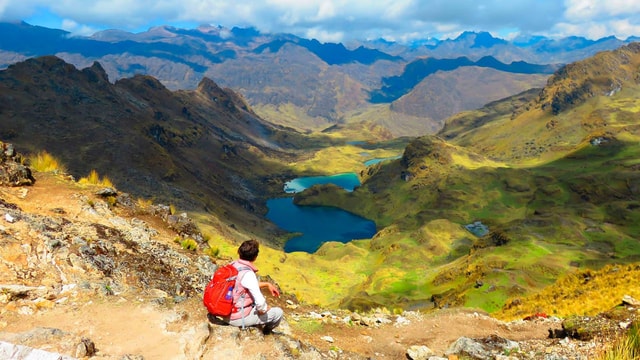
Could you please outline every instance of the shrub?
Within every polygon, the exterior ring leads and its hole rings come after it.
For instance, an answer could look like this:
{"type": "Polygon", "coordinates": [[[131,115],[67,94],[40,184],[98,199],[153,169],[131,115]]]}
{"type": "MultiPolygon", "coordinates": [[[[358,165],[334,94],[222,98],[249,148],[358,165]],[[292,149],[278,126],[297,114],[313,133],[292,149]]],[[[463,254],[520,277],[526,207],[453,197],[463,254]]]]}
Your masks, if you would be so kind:
{"type": "Polygon", "coordinates": [[[598,360],[634,360],[640,358],[640,323],[634,323],[634,324],[627,333],[614,342],[611,348],[605,351],[602,355],[598,357],[598,360]]]}
{"type": "Polygon", "coordinates": [[[148,209],[153,203],[153,201],[152,200],[148,200],[142,199],[138,198],[140,199],[137,199],[137,203],[138,207],[144,210],[148,209]]]}
{"type": "Polygon", "coordinates": [[[115,196],[108,196],[106,199],[107,202],[110,207],[114,207],[116,205],[117,199],[115,196]]]}
{"type": "Polygon", "coordinates": [[[28,156],[29,166],[34,170],[40,172],[66,173],[65,167],[61,163],[61,162],[45,151],[43,151],[33,155],[28,156]]]}
{"type": "Polygon", "coordinates": [[[211,247],[207,248],[203,251],[204,254],[210,256],[208,257],[214,258],[214,259],[218,257],[220,253],[220,249],[216,247],[215,248],[211,247]]]}
{"type": "Polygon", "coordinates": [[[188,250],[194,251],[198,249],[198,245],[196,241],[195,240],[191,238],[188,238],[181,241],[180,244],[183,249],[188,250]]]}
{"type": "Polygon", "coordinates": [[[101,185],[99,186],[109,187],[113,187],[113,182],[112,184],[111,180],[106,177],[104,177],[101,179],[99,175],[95,169],[93,169],[87,177],[85,177],[81,178],[78,182],[82,184],[101,185]]]}

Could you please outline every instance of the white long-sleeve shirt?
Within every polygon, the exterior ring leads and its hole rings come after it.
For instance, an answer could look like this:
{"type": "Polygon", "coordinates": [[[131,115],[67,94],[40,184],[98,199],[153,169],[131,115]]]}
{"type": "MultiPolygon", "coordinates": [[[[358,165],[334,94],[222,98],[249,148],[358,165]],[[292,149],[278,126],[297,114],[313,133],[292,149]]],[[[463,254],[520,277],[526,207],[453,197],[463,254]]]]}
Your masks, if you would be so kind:
{"type": "Polygon", "coordinates": [[[267,306],[266,299],[262,293],[259,286],[259,282],[257,276],[254,271],[243,271],[244,273],[241,279],[241,285],[248,291],[249,291],[254,301],[255,307],[257,311],[263,312],[267,310],[267,306]]]}

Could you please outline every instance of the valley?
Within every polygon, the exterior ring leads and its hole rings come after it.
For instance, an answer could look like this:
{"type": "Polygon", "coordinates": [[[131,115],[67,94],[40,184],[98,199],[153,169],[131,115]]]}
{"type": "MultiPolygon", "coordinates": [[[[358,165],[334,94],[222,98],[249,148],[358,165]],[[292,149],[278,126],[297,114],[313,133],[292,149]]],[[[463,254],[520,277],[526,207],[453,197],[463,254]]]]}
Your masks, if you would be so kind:
{"type": "Polygon", "coordinates": [[[284,290],[311,304],[365,310],[378,307],[420,309],[468,306],[495,312],[514,298],[531,294],[551,284],[560,275],[584,268],[599,268],[607,264],[635,262],[638,258],[637,164],[636,84],[627,80],[639,56],[637,46],[629,46],[577,63],[554,75],[543,90],[531,90],[452,117],[437,134],[417,137],[393,137],[371,122],[337,125],[322,132],[303,132],[265,122],[235,93],[203,78],[197,91],[170,91],[151,77],[139,76],[109,84],[99,64],[80,71],[52,56],[17,64],[0,74],[4,84],[15,81],[3,91],[19,101],[4,102],[0,134],[12,134],[9,138],[22,151],[46,150],[67,165],[70,173],[79,178],[93,169],[111,178],[119,189],[156,202],[165,202],[194,216],[216,253],[233,258],[233,245],[245,237],[257,237],[270,246],[267,270],[278,271],[284,290]],[[270,222],[268,200],[286,196],[285,183],[297,177],[329,175],[355,172],[361,184],[349,192],[330,185],[316,185],[292,196],[295,206],[334,206],[375,223],[374,235],[338,242],[327,242],[311,253],[288,252],[287,241],[296,235],[270,222]],[[572,68],[588,69],[623,59],[628,63],[612,74],[611,83],[567,76],[572,68]],[[113,141],[112,130],[127,147],[114,145],[111,157],[96,156],[105,144],[93,141],[93,137],[113,141]],[[477,236],[464,227],[477,221],[489,227],[488,235],[477,236]],[[585,81],[577,94],[564,95],[565,81],[585,81]],[[108,102],[121,104],[123,110],[107,110],[108,118],[84,116],[104,112],[108,102]],[[73,128],[86,128],[96,134],[91,138],[70,136],[73,128]],[[51,116],[61,125],[43,135],[38,124],[51,124],[51,116]],[[136,124],[127,132],[106,123],[113,122],[136,124]],[[55,109],[46,105],[54,91],[59,95],[55,109]],[[364,156],[389,160],[366,165],[364,156]],[[562,96],[575,104],[568,111],[559,100],[562,96]],[[45,91],[29,95],[30,84],[36,84],[45,91]],[[612,83],[621,89],[608,97],[612,83]],[[308,270],[303,276],[294,270],[303,267],[308,270]],[[29,74],[45,71],[45,76],[33,77],[29,74]],[[89,164],[78,157],[91,157],[89,164]],[[143,159],[133,155],[142,150],[143,159]],[[44,109],[34,115],[30,109],[44,109]],[[68,151],[82,147],[82,153],[68,151]]]}
{"type": "MultiPolygon", "coordinates": [[[[29,57],[0,71],[0,142],[16,164],[32,167],[37,185],[2,186],[0,205],[11,217],[0,228],[3,237],[3,281],[36,287],[49,286],[57,292],[48,301],[65,296],[59,285],[70,278],[86,287],[73,293],[74,301],[84,305],[93,293],[108,299],[118,292],[127,303],[138,297],[194,313],[201,284],[213,267],[235,258],[238,244],[253,237],[261,242],[260,272],[283,291],[279,305],[357,314],[443,314],[451,308],[459,322],[465,309],[510,321],[541,313],[561,318],[573,316],[579,303],[581,315],[592,316],[616,306],[624,295],[639,298],[637,265],[640,261],[640,80],[640,43],[632,43],[563,65],[508,63],[486,58],[431,61],[360,47],[354,49],[298,39],[275,39],[259,33],[238,32],[234,41],[221,41],[212,29],[181,33],[195,43],[219,46],[203,60],[191,52],[193,61],[166,53],[153,60],[173,64],[163,80],[147,74],[127,74],[139,65],[149,66],[144,35],[105,32],[102,39],[59,40],[70,50],[82,43],[95,52],[29,57]],[[304,240],[305,222],[320,226],[312,231],[326,233],[341,220],[321,216],[329,208],[365,221],[356,227],[350,218],[337,228],[338,241],[304,240]],[[303,222],[287,209],[280,217],[303,228],[288,228],[271,213],[277,201],[312,213],[303,222]],[[316,179],[349,173],[358,183],[341,186],[316,179]],[[138,58],[123,57],[114,62],[115,51],[123,45],[138,58]],[[36,159],[50,155],[57,167],[42,169],[36,159]],[[33,264],[63,265],[50,274],[33,264]],[[98,46],[109,37],[113,42],[108,48],[98,46]],[[51,207],[64,198],[66,209],[51,207]],[[606,276],[611,287],[594,279],[606,276]],[[111,188],[104,197],[96,190],[111,188]]],[[[18,296],[4,294],[2,310],[19,320],[18,296]]],[[[162,28],[154,37],[178,36],[178,29],[162,28]]],[[[173,322],[192,325],[199,322],[185,315],[173,322]]],[[[198,335],[206,344],[212,332],[210,325],[198,335]]],[[[177,43],[165,43],[166,49],[185,49],[177,43]]],[[[387,354],[403,356],[404,348],[387,354]]],[[[314,330],[297,329],[307,337],[314,330]]],[[[354,350],[359,340],[349,338],[354,350]]]]}

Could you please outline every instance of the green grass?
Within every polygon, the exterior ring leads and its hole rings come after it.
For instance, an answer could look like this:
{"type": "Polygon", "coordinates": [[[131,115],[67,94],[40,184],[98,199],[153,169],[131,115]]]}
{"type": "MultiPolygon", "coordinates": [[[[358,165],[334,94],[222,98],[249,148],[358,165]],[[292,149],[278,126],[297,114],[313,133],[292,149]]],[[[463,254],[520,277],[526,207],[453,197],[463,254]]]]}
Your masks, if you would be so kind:
{"type": "Polygon", "coordinates": [[[304,319],[297,321],[290,321],[291,328],[295,328],[296,332],[300,332],[308,334],[317,334],[323,332],[324,325],[320,321],[312,319],[304,319]]]}

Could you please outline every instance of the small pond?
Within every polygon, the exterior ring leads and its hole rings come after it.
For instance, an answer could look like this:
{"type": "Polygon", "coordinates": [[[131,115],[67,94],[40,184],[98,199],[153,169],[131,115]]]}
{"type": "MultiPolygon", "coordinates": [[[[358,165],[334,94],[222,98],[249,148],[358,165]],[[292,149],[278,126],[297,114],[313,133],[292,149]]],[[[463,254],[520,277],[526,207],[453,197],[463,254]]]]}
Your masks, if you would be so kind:
{"type": "Polygon", "coordinates": [[[397,156],[384,158],[376,158],[368,160],[364,162],[365,166],[370,166],[384,161],[400,159],[402,156],[401,155],[397,156]]]}

